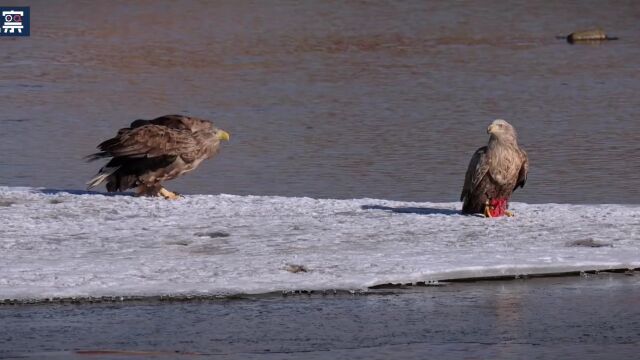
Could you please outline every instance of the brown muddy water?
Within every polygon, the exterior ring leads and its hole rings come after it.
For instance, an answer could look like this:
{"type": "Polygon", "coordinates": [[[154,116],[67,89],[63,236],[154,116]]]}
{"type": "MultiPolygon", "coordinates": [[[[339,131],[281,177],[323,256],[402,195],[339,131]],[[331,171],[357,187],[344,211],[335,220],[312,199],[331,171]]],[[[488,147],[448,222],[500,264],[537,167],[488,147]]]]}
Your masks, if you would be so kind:
{"type": "Polygon", "coordinates": [[[223,193],[348,198],[366,197],[422,201],[457,201],[470,155],[487,141],[486,126],[495,118],[505,118],[515,125],[532,162],[529,183],[513,197],[516,202],[640,203],[640,60],[640,2],[470,1],[419,1],[397,2],[367,1],[268,2],[256,1],[78,1],[13,1],[32,7],[31,37],[0,40],[0,185],[81,189],[101,164],[84,162],[81,157],[94,151],[95,145],[135,119],[174,113],[190,114],[211,119],[233,135],[219,157],[169,186],[182,193],[223,193]],[[620,40],[588,45],[570,45],[554,36],[598,25],[620,40]]]}

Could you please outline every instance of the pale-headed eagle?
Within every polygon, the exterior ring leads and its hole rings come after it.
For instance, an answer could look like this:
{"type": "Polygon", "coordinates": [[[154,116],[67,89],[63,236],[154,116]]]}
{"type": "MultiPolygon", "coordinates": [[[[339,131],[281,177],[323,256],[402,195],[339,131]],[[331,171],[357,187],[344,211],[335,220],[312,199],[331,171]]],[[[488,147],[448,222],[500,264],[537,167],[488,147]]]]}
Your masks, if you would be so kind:
{"type": "Polygon", "coordinates": [[[528,173],[528,157],[525,151],[517,145],[517,134],[513,126],[504,120],[499,119],[492,122],[487,131],[490,136],[488,145],[480,148],[475,152],[470,162],[466,173],[465,180],[460,199],[463,203],[462,212],[466,214],[481,213],[488,217],[493,217],[505,215],[512,216],[511,212],[507,211],[509,198],[517,187],[524,187],[528,173]]]}
{"type": "Polygon", "coordinates": [[[136,120],[127,128],[120,129],[116,136],[101,143],[97,147],[100,151],[87,157],[90,161],[102,158],[112,158],[109,162],[99,170],[98,174],[87,183],[88,190],[106,181],[106,187],[109,192],[123,191],[135,187],[137,195],[154,196],[162,196],[167,199],[177,199],[178,195],[165,189],[160,182],[173,179],[198,167],[200,163],[218,153],[221,140],[229,141],[229,134],[213,125],[210,121],[193,117],[178,115],[168,115],[151,120],[136,120]]]}

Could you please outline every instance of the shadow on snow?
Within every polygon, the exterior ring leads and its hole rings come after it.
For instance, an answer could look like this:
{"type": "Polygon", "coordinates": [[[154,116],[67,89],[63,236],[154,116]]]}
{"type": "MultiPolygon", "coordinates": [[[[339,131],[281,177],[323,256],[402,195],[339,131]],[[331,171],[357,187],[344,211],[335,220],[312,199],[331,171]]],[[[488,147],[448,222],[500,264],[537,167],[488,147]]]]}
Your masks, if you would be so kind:
{"type": "Polygon", "coordinates": [[[391,207],[379,205],[363,205],[360,209],[367,210],[379,210],[390,211],[396,213],[414,214],[427,215],[462,215],[461,211],[457,210],[448,209],[440,208],[418,207],[391,207]]]}
{"type": "Polygon", "coordinates": [[[44,188],[35,190],[41,193],[48,195],[68,194],[75,195],[90,195],[113,196],[134,196],[134,194],[129,192],[113,192],[113,193],[93,191],[84,190],[62,189],[58,189],[44,188]]]}

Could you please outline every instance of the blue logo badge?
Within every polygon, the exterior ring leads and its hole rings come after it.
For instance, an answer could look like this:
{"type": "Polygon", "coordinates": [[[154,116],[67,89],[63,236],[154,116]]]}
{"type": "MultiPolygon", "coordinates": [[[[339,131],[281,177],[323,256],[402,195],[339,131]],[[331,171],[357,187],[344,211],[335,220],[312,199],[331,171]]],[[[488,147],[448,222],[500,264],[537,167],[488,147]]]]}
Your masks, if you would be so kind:
{"type": "Polygon", "coordinates": [[[0,37],[9,36],[30,36],[30,7],[0,7],[0,12],[2,16],[0,23],[2,25],[0,29],[0,37]]]}

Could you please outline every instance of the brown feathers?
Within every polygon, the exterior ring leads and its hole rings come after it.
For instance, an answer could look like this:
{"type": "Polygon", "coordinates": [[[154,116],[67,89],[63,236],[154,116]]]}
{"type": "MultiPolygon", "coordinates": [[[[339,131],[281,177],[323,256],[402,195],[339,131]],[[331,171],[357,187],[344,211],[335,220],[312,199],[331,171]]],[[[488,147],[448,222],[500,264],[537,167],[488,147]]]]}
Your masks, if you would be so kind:
{"type": "Polygon", "coordinates": [[[189,130],[181,130],[173,129],[158,125],[147,125],[122,132],[119,136],[102,142],[98,147],[99,149],[113,157],[125,156],[126,157],[155,157],[163,155],[178,155],[196,150],[199,145],[194,138],[189,130]]]}
{"type": "Polygon", "coordinates": [[[160,182],[170,180],[196,168],[203,160],[211,157],[218,152],[221,139],[228,140],[229,134],[214,127],[210,121],[197,118],[178,115],[170,115],[151,120],[136,120],[127,128],[120,129],[115,137],[107,140],[98,145],[99,152],[88,156],[89,161],[105,158],[112,158],[87,185],[89,189],[106,181],[107,191],[123,191],[133,187],[144,186],[150,188],[160,188],[160,182]]]}

